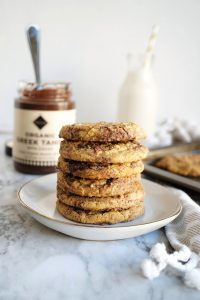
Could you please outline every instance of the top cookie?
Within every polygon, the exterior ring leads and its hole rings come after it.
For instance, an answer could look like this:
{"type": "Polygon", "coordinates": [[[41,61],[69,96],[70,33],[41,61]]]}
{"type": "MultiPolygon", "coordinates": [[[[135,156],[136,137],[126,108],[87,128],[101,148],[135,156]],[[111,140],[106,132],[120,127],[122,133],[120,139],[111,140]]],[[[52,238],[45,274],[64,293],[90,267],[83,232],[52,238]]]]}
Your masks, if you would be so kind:
{"type": "Polygon", "coordinates": [[[134,140],[140,140],[146,137],[144,130],[140,127],[134,123],[129,122],[125,123],[114,123],[101,122],[97,123],[77,123],[70,125],[63,126],[58,136],[67,140],[76,141],[89,141],[110,142],[114,142],[122,141],[124,142],[134,140]]]}

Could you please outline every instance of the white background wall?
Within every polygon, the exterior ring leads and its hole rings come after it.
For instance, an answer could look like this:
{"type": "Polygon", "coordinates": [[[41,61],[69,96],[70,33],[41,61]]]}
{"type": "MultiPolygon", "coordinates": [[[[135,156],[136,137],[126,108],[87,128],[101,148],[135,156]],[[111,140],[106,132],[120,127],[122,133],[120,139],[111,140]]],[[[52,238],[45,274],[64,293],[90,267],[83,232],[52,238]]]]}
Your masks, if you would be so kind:
{"type": "Polygon", "coordinates": [[[38,23],[42,30],[42,77],[44,81],[66,80],[71,82],[78,109],[78,119],[82,121],[115,120],[116,116],[118,91],[126,73],[126,61],[125,56],[128,51],[137,55],[144,51],[153,23],[159,23],[161,28],[156,55],[155,74],[159,83],[161,95],[158,119],[170,116],[176,116],[193,119],[199,119],[200,99],[200,0],[194,0],[15,0],[0,0],[0,130],[11,130],[13,122],[13,105],[16,94],[18,80],[23,79],[34,80],[33,72],[29,53],[24,31],[26,25],[32,23],[38,23]]]}

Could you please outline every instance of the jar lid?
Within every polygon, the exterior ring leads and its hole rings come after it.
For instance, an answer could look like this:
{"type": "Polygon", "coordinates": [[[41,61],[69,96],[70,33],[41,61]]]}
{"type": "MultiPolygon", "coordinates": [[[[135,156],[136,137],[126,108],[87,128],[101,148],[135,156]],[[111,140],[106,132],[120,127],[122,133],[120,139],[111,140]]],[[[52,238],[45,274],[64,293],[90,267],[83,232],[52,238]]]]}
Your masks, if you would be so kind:
{"type": "Polygon", "coordinates": [[[19,92],[22,97],[22,98],[38,100],[48,101],[52,99],[55,101],[58,100],[71,100],[71,96],[72,94],[70,88],[70,84],[66,82],[58,82],[42,83],[39,87],[36,83],[28,82],[20,82],[19,87],[19,92]]]}

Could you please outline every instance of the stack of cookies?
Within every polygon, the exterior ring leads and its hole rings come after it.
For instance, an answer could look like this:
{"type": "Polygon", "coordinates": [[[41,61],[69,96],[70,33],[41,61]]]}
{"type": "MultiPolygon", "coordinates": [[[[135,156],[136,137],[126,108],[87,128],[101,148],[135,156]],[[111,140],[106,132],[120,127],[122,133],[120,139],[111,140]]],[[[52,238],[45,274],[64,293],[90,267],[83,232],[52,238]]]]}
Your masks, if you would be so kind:
{"type": "Polygon", "coordinates": [[[74,221],[91,224],[112,224],[132,220],[144,213],[144,191],[141,182],[141,173],[144,167],[142,161],[146,156],[148,151],[146,147],[139,143],[138,140],[145,138],[144,132],[140,127],[133,123],[109,123],[102,122],[94,124],[79,124],[67,125],[62,128],[59,136],[63,139],[60,146],[60,155],[58,164],[57,197],[57,209],[63,216],[74,221]]]}

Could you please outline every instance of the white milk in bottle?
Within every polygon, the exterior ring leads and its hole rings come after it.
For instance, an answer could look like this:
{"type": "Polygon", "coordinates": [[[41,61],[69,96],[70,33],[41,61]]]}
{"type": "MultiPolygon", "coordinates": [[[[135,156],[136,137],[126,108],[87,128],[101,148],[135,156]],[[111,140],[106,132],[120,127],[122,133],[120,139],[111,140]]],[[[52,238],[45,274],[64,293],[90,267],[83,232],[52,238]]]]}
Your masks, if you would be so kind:
{"type": "Polygon", "coordinates": [[[128,73],[121,87],[119,94],[118,121],[125,122],[134,122],[143,127],[149,137],[154,133],[156,124],[156,119],[158,104],[158,87],[153,74],[151,66],[152,66],[152,58],[159,29],[158,26],[154,25],[152,31],[146,51],[144,56],[144,60],[141,65],[137,68],[132,68],[132,58],[130,54],[127,56],[128,64],[128,73]]]}
{"type": "MultiPolygon", "coordinates": [[[[124,82],[121,87],[119,95],[119,99],[118,120],[124,122],[134,122],[138,124],[143,127],[149,137],[154,133],[156,123],[156,119],[158,103],[158,88],[154,77],[151,68],[142,66],[138,69],[134,70],[129,66],[128,73],[124,82]]],[[[128,60],[130,65],[130,54],[128,60]]]]}

